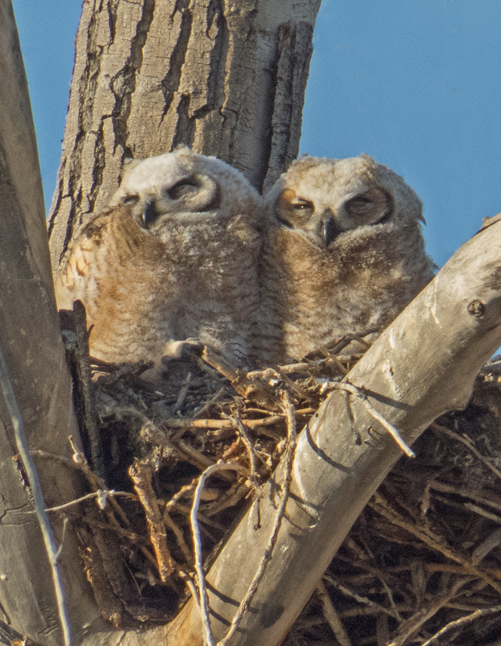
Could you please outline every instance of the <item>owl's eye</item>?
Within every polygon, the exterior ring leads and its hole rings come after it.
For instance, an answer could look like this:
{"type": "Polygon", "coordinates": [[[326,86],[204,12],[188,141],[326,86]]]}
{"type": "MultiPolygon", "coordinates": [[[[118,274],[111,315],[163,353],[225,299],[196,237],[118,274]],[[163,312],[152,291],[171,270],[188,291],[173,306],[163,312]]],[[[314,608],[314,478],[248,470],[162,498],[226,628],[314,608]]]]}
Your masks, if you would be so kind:
{"type": "Polygon", "coordinates": [[[137,204],[139,200],[139,195],[135,194],[130,194],[125,196],[122,200],[124,204],[131,206],[133,206],[137,204]]]}
{"type": "Polygon", "coordinates": [[[345,208],[348,214],[355,216],[363,216],[369,213],[372,209],[374,204],[373,200],[365,196],[361,195],[353,198],[349,200],[345,203],[345,208]]]}
{"type": "Polygon", "coordinates": [[[194,179],[190,178],[181,180],[173,186],[165,191],[168,197],[173,200],[178,200],[183,198],[188,197],[196,193],[200,190],[200,186],[198,182],[194,179]]]}
{"type": "Polygon", "coordinates": [[[311,201],[298,198],[294,201],[290,201],[290,207],[292,210],[291,216],[296,216],[303,221],[307,218],[311,217],[314,211],[314,205],[311,201]]]}
{"type": "Polygon", "coordinates": [[[291,203],[291,205],[295,212],[304,213],[309,211],[313,211],[314,209],[313,203],[311,201],[303,200],[299,200],[296,202],[291,203]]]}

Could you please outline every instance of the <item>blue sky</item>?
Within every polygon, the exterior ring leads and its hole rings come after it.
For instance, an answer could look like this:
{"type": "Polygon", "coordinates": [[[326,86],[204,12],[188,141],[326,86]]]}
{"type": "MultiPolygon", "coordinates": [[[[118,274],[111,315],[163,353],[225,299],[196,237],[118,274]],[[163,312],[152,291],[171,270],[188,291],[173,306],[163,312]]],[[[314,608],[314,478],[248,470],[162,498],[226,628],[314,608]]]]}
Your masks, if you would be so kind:
{"type": "MultiPolygon", "coordinates": [[[[328,157],[351,157],[364,151],[401,174],[423,199],[427,223],[425,229],[428,251],[440,266],[480,227],[482,218],[501,211],[501,2],[495,0],[323,0],[315,31],[313,56],[304,112],[301,152],[328,157]]],[[[46,201],[50,205],[58,167],[73,61],[73,45],[81,7],[80,0],[13,0],[32,100],[46,201]]]]}

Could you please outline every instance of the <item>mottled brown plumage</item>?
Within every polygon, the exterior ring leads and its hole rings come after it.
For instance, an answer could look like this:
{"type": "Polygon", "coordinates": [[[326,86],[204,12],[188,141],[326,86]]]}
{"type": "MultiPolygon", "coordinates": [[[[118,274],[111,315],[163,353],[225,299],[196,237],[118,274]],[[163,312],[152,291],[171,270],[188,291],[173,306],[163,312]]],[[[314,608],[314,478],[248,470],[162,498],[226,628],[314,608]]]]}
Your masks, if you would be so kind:
{"type": "Polygon", "coordinates": [[[212,346],[238,367],[247,365],[252,361],[251,344],[253,312],[257,309],[257,258],[261,246],[262,210],[259,196],[242,174],[220,160],[196,154],[183,146],[174,152],[131,164],[107,212],[93,217],[82,229],[68,252],[56,276],[57,301],[60,308],[70,308],[74,300],[81,299],[86,306],[89,325],[93,325],[90,337],[91,355],[110,362],[155,360],[159,366],[161,357],[179,357],[187,339],[212,346]]]}
{"type": "MultiPolygon", "coordinates": [[[[362,333],[375,326],[381,332],[433,277],[434,265],[425,252],[419,220],[423,220],[421,202],[413,190],[396,173],[365,155],[354,158],[337,160],[304,156],[294,163],[264,198],[270,227],[262,263],[264,333],[261,340],[261,362],[272,363],[299,359],[346,333],[362,333]]],[[[368,340],[373,340],[378,334],[372,334],[368,340]]]]}

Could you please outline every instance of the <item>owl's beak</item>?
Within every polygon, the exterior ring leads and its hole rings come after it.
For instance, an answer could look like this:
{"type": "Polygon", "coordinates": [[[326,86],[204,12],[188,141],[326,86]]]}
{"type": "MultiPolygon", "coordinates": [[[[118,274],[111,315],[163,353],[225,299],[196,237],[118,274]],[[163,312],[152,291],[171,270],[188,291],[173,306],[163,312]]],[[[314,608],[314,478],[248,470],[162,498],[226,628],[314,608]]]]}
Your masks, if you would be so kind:
{"type": "Polygon", "coordinates": [[[332,212],[328,215],[324,215],[320,223],[320,229],[319,233],[324,242],[326,247],[335,239],[340,232],[337,226],[333,217],[332,212]]]}
{"type": "Polygon", "coordinates": [[[157,210],[156,203],[155,199],[149,199],[145,204],[141,218],[142,224],[145,228],[156,220],[159,214],[157,210]]]}

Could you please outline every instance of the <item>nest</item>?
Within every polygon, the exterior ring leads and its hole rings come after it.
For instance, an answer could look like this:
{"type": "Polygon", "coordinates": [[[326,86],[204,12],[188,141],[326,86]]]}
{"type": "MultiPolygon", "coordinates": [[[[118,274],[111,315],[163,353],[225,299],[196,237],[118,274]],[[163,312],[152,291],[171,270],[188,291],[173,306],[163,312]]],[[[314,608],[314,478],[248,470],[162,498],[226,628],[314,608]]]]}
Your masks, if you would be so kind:
{"type": "MultiPolygon", "coordinates": [[[[197,518],[205,570],[209,568],[219,549],[252,500],[254,491],[268,479],[287,448],[287,416],[282,404],[285,392],[300,430],[360,356],[341,354],[352,339],[345,339],[329,350],[302,363],[248,374],[238,373],[210,351],[179,367],[180,380],[159,391],[140,379],[148,365],[108,365],[91,359],[94,381],[90,382],[74,345],[70,351],[77,383],[78,405],[86,456],[77,451],[77,459],[89,482],[92,500],[84,501],[85,513],[72,516],[78,528],[86,570],[102,614],[118,628],[169,621],[194,589],[194,540],[190,514],[200,474],[220,460],[239,466],[237,470],[215,472],[200,494],[197,518]]],[[[333,645],[333,636],[343,646],[424,644],[495,644],[501,631],[501,485],[500,385],[494,366],[478,376],[471,403],[466,410],[439,418],[414,445],[416,460],[401,459],[361,514],[285,641],[286,646],[333,645]]]]}
{"type": "Polygon", "coordinates": [[[342,646],[430,644],[475,646],[500,644],[501,627],[501,439],[500,428],[501,406],[501,389],[496,364],[489,366],[478,376],[470,403],[464,411],[447,414],[430,426],[413,445],[417,458],[411,461],[403,457],[395,466],[361,514],[325,573],[322,581],[285,640],[284,646],[316,646],[332,644],[332,634],[342,646]]]}

